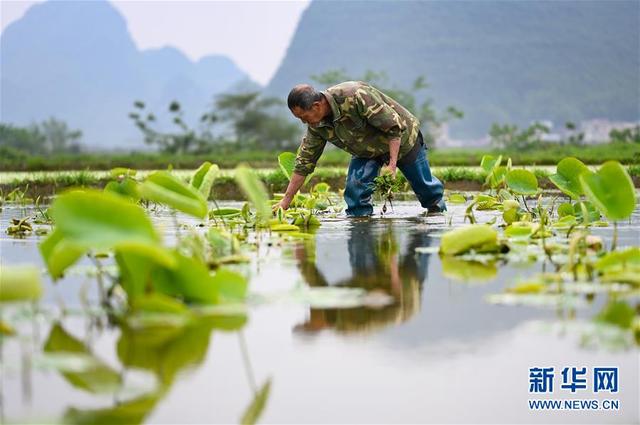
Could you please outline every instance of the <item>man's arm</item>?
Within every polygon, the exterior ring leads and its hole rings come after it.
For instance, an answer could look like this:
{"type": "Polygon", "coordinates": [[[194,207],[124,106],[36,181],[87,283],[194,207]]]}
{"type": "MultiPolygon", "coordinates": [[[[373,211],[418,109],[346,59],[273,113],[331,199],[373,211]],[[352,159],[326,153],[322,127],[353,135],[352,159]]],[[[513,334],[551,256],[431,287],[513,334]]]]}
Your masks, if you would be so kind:
{"type": "Polygon", "coordinates": [[[305,180],[305,176],[298,174],[294,172],[291,177],[291,179],[284,196],[282,200],[279,202],[275,208],[281,207],[284,209],[288,209],[295,195],[303,184],[305,180]]]}
{"type": "Polygon", "coordinates": [[[389,145],[390,157],[389,161],[388,168],[392,173],[395,178],[397,166],[397,161],[399,153],[401,141],[400,137],[395,137],[389,141],[389,145]]]}

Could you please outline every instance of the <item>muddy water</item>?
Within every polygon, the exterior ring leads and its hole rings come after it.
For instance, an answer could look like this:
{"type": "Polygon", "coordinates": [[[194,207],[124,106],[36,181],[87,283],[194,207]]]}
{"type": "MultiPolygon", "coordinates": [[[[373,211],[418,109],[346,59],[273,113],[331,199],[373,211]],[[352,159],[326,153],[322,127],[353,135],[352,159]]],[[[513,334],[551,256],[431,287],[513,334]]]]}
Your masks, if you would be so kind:
{"type": "MultiPolygon", "coordinates": [[[[415,247],[438,247],[440,234],[449,227],[447,217],[423,217],[412,202],[401,202],[389,217],[364,220],[327,219],[310,240],[272,244],[255,253],[250,264],[237,268],[251,277],[251,294],[246,325],[239,331],[226,331],[214,324],[200,323],[179,331],[139,335],[130,329],[109,325],[100,310],[92,264],[86,259],[56,285],[47,280],[46,294],[38,305],[3,306],[2,319],[16,327],[18,336],[2,340],[1,422],[95,421],[128,422],[136,418],[148,423],[238,423],[264,382],[272,382],[260,422],[267,423],[567,423],[638,423],[639,353],[632,339],[594,326],[592,319],[607,302],[607,294],[581,298],[580,306],[554,305],[543,307],[499,306],[488,303],[486,297],[544,269],[542,264],[507,264],[469,281],[456,281],[451,270],[444,270],[438,254],[416,254],[415,247]],[[65,375],[44,360],[43,347],[55,332],[64,332],[79,341],[121,378],[118,390],[92,390],[74,381],[71,374],[65,375]],[[321,287],[348,286],[392,295],[394,304],[372,308],[314,308],[288,294],[301,286],[321,287]],[[531,399],[619,400],[618,411],[530,411],[526,400],[531,399]],[[555,375],[553,394],[529,395],[529,369],[533,367],[554,367],[555,375]],[[592,372],[595,367],[619,367],[619,392],[592,392],[592,372]],[[563,367],[587,368],[587,389],[574,392],[561,388],[563,367]],[[146,400],[161,381],[164,391],[146,400]],[[139,400],[132,408],[128,400],[139,400]]],[[[38,236],[17,240],[5,235],[8,219],[32,214],[34,209],[5,206],[1,216],[0,252],[2,264],[42,263],[37,251],[38,236]]],[[[629,223],[621,224],[619,246],[640,244],[640,209],[629,223]]],[[[155,219],[171,244],[176,234],[190,231],[162,212],[155,219]]],[[[452,206],[452,225],[462,223],[463,207],[452,206]]],[[[610,239],[612,228],[597,228],[593,232],[610,239]]],[[[479,221],[488,221],[495,213],[477,214],[479,221]]],[[[178,217],[180,224],[196,224],[185,217],[178,217]]]]}

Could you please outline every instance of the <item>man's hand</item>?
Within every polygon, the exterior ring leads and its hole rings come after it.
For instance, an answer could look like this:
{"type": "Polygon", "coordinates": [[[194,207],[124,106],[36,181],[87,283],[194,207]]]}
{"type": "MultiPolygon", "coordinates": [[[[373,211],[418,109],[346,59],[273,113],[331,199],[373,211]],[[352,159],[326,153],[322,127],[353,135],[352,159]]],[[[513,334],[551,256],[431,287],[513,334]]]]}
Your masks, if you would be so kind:
{"type": "Polygon", "coordinates": [[[292,202],[292,198],[290,198],[285,195],[286,196],[272,207],[272,213],[276,213],[279,208],[283,208],[283,210],[287,210],[292,202]]]}
{"type": "Polygon", "coordinates": [[[393,167],[390,163],[389,165],[385,166],[382,171],[382,174],[387,174],[387,173],[391,174],[394,179],[396,178],[397,170],[397,169],[396,165],[393,165],[393,167]]]}

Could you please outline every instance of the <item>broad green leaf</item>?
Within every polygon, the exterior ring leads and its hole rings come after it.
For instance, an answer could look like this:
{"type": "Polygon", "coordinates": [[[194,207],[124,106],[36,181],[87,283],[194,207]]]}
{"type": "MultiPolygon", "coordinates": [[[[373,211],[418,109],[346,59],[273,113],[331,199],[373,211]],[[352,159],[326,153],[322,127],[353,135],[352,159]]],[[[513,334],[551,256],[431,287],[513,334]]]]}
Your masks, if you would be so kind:
{"type": "Polygon", "coordinates": [[[271,383],[271,379],[268,379],[265,383],[255,395],[253,400],[244,413],[241,419],[241,424],[246,425],[251,425],[256,424],[258,420],[263,411],[269,396],[271,383]]]}
{"type": "Polygon", "coordinates": [[[505,236],[512,238],[527,238],[531,236],[535,231],[539,225],[529,222],[512,222],[504,231],[505,236]]]}
{"type": "Polygon", "coordinates": [[[541,282],[537,282],[533,281],[534,282],[521,282],[512,287],[506,289],[505,292],[515,294],[530,294],[543,292],[546,288],[545,284],[541,282]]]}
{"type": "Polygon", "coordinates": [[[210,218],[216,217],[217,218],[231,218],[236,217],[241,215],[242,210],[237,208],[219,208],[217,209],[212,209],[209,213],[210,218]]]}
{"type": "Polygon", "coordinates": [[[519,216],[518,209],[516,208],[511,208],[503,211],[503,219],[505,223],[510,224],[516,221],[518,221],[519,216]]]}
{"type": "Polygon", "coordinates": [[[538,190],[538,184],[537,179],[533,173],[527,170],[521,169],[517,169],[509,171],[505,178],[508,187],[517,194],[524,195],[535,195],[538,190]]]}
{"type": "Polygon", "coordinates": [[[497,158],[490,155],[484,155],[481,160],[481,166],[487,173],[491,173],[494,169],[495,167],[499,166],[502,160],[502,156],[501,155],[497,157],[497,158]]]}
{"type": "Polygon", "coordinates": [[[596,173],[588,171],[580,174],[580,179],[584,193],[587,197],[600,211],[604,215],[610,220],[614,221],[627,219],[635,209],[636,202],[635,189],[631,178],[623,166],[618,161],[608,161],[602,165],[596,173]]]}
{"type": "Polygon", "coordinates": [[[449,196],[448,202],[452,204],[462,204],[466,203],[466,198],[461,194],[453,194],[449,196]]]}
{"type": "Polygon", "coordinates": [[[134,303],[138,297],[152,289],[152,272],[157,267],[167,268],[171,269],[177,267],[177,262],[172,252],[161,246],[137,243],[125,243],[117,246],[115,258],[119,268],[121,278],[120,282],[127,295],[129,304],[134,303]]]}
{"type": "Polygon", "coordinates": [[[138,242],[154,244],[159,242],[160,238],[156,232],[150,220],[143,209],[118,195],[92,190],[68,192],[58,197],[49,209],[56,226],[56,231],[62,241],[68,241],[83,248],[108,249],[121,242],[138,242]]]}
{"type": "Polygon", "coordinates": [[[40,251],[49,272],[53,279],[57,279],[61,277],[66,269],[77,261],[87,250],[87,249],[64,238],[61,230],[56,227],[39,246],[40,251]]]}
{"type": "Polygon", "coordinates": [[[248,286],[248,281],[243,275],[225,268],[219,268],[213,277],[213,283],[217,290],[221,300],[229,302],[238,301],[244,301],[246,297],[248,286]]]}
{"type": "Polygon", "coordinates": [[[220,173],[219,167],[215,164],[205,161],[196,171],[192,177],[190,181],[191,186],[195,188],[202,194],[205,199],[209,198],[213,184],[215,179],[220,173]]]}
{"type": "Polygon", "coordinates": [[[84,358],[83,362],[85,365],[80,371],[61,371],[62,374],[69,383],[75,387],[92,393],[113,392],[121,385],[121,378],[118,373],[100,360],[93,356],[87,347],[77,339],[65,331],[59,323],[55,323],[52,328],[43,349],[45,353],[53,353],[62,356],[66,353],[70,353],[69,360],[78,359],[78,354],[80,355],[80,359],[84,358]]]}
{"type": "Polygon", "coordinates": [[[207,205],[205,197],[195,188],[186,184],[168,172],[164,171],[159,171],[150,175],[139,187],[139,192],[142,198],[152,201],[164,204],[175,209],[194,216],[198,218],[204,218],[207,214],[207,205]]]}
{"type": "Polygon", "coordinates": [[[29,300],[35,300],[40,298],[42,294],[42,286],[40,272],[38,268],[34,266],[16,266],[0,265],[0,302],[5,302],[29,300]]]}
{"type": "Polygon", "coordinates": [[[313,192],[318,193],[325,193],[329,192],[330,188],[330,184],[323,182],[322,182],[315,184],[312,190],[313,192]]]}
{"type": "Polygon", "coordinates": [[[600,214],[596,207],[590,202],[586,201],[578,202],[573,204],[573,213],[579,221],[591,222],[596,221],[600,219],[600,214]],[[586,220],[582,218],[586,216],[586,220]]]}
{"type": "Polygon", "coordinates": [[[278,157],[278,162],[281,169],[287,178],[287,179],[291,180],[292,175],[295,167],[296,154],[289,152],[282,152],[278,157]]]}
{"type": "Polygon", "coordinates": [[[125,177],[132,177],[136,175],[137,174],[137,170],[123,167],[117,167],[110,170],[110,173],[113,178],[116,178],[124,176],[125,177]]]}
{"type": "Polygon", "coordinates": [[[93,410],[70,408],[66,410],[62,422],[66,424],[99,424],[122,425],[131,425],[143,423],[146,417],[156,405],[161,394],[153,393],[131,400],[117,403],[114,407],[93,410]]]}
{"type": "Polygon", "coordinates": [[[588,167],[578,159],[572,157],[568,157],[560,161],[557,165],[557,169],[556,173],[549,176],[549,178],[560,190],[574,199],[579,199],[583,192],[579,178],[580,174],[588,170],[588,167]]]}
{"type": "Polygon", "coordinates": [[[575,215],[575,213],[574,206],[570,203],[563,203],[558,206],[557,213],[558,213],[558,217],[562,218],[562,217],[570,215],[575,215]]]}
{"type": "Polygon", "coordinates": [[[162,293],[172,296],[182,298],[188,302],[211,304],[217,303],[219,299],[218,289],[214,280],[206,266],[198,261],[183,255],[178,252],[172,252],[176,262],[176,266],[174,269],[162,268],[154,268],[151,273],[154,287],[162,293]]]}
{"type": "Polygon", "coordinates": [[[300,231],[300,227],[296,226],[298,225],[283,223],[275,223],[277,224],[272,224],[270,227],[272,231],[277,232],[279,232],[300,231]]]}
{"type": "Polygon", "coordinates": [[[269,219],[271,215],[271,209],[269,205],[269,199],[267,190],[262,182],[251,169],[243,165],[239,165],[235,171],[235,178],[245,196],[253,205],[256,210],[258,221],[263,223],[269,219]]]}
{"type": "Polygon", "coordinates": [[[105,192],[109,192],[124,196],[130,198],[134,200],[138,200],[140,198],[138,192],[138,182],[130,178],[126,178],[119,182],[114,181],[108,182],[104,189],[105,192]]]}
{"type": "Polygon", "coordinates": [[[445,255],[455,255],[490,244],[497,244],[497,231],[487,225],[474,224],[452,230],[445,233],[442,237],[441,241],[440,252],[445,255]]]}
{"type": "Polygon", "coordinates": [[[608,253],[598,260],[595,265],[595,268],[600,271],[613,270],[623,270],[629,267],[640,267],[640,247],[632,247],[619,251],[615,251],[608,253]]]}
{"type": "Polygon", "coordinates": [[[470,282],[482,282],[490,280],[496,277],[497,273],[497,266],[493,263],[489,263],[487,264],[475,261],[469,261],[463,260],[450,256],[444,256],[441,258],[442,272],[445,277],[459,281],[470,282]]]}

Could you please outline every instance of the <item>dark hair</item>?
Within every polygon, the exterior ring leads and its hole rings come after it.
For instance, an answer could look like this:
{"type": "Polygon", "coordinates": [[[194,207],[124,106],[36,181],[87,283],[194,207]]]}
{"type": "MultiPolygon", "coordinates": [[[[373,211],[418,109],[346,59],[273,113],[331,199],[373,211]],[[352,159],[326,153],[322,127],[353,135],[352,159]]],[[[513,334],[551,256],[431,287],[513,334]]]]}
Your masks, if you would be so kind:
{"type": "Polygon", "coordinates": [[[320,92],[315,90],[311,85],[305,84],[301,84],[295,86],[290,92],[288,96],[287,103],[290,110],[297,106],[305,111],[310,109],[314,102],[320,101],[324,95],[320,92]]]}

